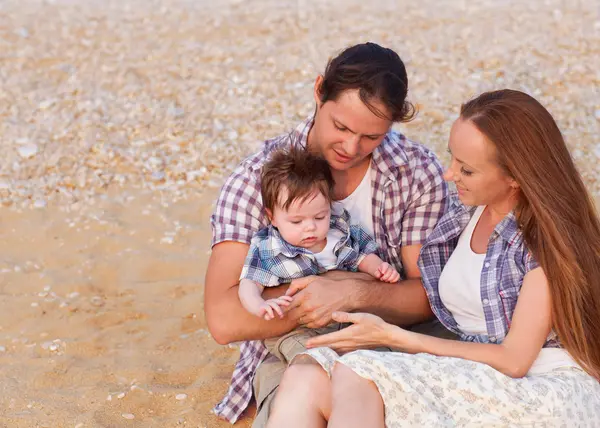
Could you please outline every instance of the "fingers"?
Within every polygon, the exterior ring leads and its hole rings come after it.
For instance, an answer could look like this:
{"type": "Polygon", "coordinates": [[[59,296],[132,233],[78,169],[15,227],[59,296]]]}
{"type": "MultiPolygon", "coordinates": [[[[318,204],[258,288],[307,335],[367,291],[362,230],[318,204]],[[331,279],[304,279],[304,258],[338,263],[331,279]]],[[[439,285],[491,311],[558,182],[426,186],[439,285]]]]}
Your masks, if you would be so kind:
{"type": "Polygon", "coordinates": [[[332,315],[332,319],[337,322],[344,323],[356,323],[361,321],[364,314],[358,313],[338,312],[334,312],[332,315]]]}

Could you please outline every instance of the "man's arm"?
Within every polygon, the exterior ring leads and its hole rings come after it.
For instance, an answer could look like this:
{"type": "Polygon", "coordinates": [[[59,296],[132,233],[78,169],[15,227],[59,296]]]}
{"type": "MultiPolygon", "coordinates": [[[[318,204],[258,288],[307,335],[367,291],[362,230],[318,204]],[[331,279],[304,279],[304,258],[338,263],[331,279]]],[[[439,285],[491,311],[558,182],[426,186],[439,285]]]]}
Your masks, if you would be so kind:
{"type": "Polygon", "coordinates": [[[367,312],[375,314],[390,323],[402,326],[406,326],[429,320],[433,315],[425,291],[419,279],[410,279],[391,284],[382,282],[363,273],[346,273],[330,272],[318,277],[305,278],[292,283],[289,294],[294,295],[293,300],[288,309],[289,315],[300,323],[310,328],[317,328],[322,327],[332,322],[331,314],[336,311],[351,312],[367,312]]]}
{"type": "MultiPolygon", "coordinates": [[[[286,316],[282,319],[275,319],[267,321],[253,315],[246,311],[239,300],[238,291],[238,283],[244,262],[250,246],[240,242],[226,241],[218,244],[213,247],[207,270],[205,282],[204,309],[209,331],[217,343],[224,344],[244,340],[262,339],[281,335],[288,332],[297,326],[296,320],[291,316],[286,316]]],[[[262,295],[266,299],[278,297],[286,293],[287,286],[268,287],[262,295]]]]}

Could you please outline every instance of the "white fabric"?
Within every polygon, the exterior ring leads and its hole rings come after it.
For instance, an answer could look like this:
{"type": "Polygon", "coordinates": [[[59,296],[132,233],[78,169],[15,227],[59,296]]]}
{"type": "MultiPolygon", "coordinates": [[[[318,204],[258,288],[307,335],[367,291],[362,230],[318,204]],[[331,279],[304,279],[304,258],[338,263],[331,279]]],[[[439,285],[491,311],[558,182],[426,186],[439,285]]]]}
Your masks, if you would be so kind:
{"type": "Polygon", "coordinates": [[[330,229],[327,235],[327,239],[326,246],[319,253],[314,253],[315,257],[320,265],[329,270],[337,268],[337,257],[334,252],[334,248],[340,240],[344,239],[344,234],[340,230],[334,229],[330,229]]]}
{"type": "Polygon", "coordinates": [[[423,353],[414,355],[395,352],[356,351],[340,356],[329,348],[316,348],[300,354],[300,358],[310,355],[330,374],[336,363],[342,363],[359,375],[374,382],[384,402],[386,428],[435,427],[512,427],[565,427],[598,428],[600,419],[600,382],[580,369],[574,368],[563,368],[540,374],[518,378],[511,378],[485,364],[457,358],[441,357],[423,353]]]}
{"type": "Polygon", "coordinates": [[[371,163],[361,182],[358,186],[349,196],[342,200],[333,202],[333,212],[337,213],[341,212],[343,207],[349,212],[351,225],[358,225],[372,237],[374,237],[374,230],[372,214],[372,170],[371,163]]]}
{"type": "Polygon", "coordinates": [[[457,246],[444,267],[439,280],[439,291],[442,302],[452,314],[457,323],[460,330],[468,334],[487,334],[487,330],[480,290],[481,286],[481,274],[486,255],[473,252],[471,245],[472,234],[485,207],[480,205],[475,212],[467,226],[460,236],[457,246]]]}

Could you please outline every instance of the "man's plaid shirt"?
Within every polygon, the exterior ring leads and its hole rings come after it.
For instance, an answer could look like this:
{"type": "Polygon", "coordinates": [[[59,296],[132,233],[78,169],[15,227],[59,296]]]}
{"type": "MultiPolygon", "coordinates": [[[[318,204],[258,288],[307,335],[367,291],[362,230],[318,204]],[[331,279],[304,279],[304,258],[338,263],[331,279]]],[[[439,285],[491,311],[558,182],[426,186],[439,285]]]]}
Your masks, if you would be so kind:
{"type": "MultiPolygon", "coordinates": [[[[422,245],[442,215],[448,187],[442,178],[443,170],[435,154],[423,146],[394,131],[390,130],[378,147],[373,151],[371,165],[372,217],[378,256],[393,265],[402,275],[401,246],[422,245]]],[[[265,142],[263,149],[242,161],[229,177],[222,188],[211,221],[213,246],[223,241],[234,241],[250,244],[254,234],[268,225],[268,220],[263,208],[260,190],[260,170],[274,150],[295,145],[306,147],[308,134],[314,121],[311,117],[303,122],[293,131],[265,142]]],[[[245,342],[240,349],[243,354],[253,356],[238,362],[234,371],[230,387],[225,397],[214,409],[216,414],[234,423],[247,407],[252,397],[252,387],[246,381],[246,374],[253,371],[268,353],[263,347],[251,347],[245,342]]]]}

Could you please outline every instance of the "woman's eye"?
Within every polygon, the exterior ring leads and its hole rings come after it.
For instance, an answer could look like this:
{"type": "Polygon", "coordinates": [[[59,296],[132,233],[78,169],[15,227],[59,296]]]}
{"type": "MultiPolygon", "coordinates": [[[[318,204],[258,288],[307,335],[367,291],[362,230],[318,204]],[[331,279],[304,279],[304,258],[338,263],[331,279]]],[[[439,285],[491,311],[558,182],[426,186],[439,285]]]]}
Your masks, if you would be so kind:
{"type": "Polygon", "coordinates": [[[461,168],[461,173],[465,175],[466,176],[470,176],[474,173],[471,171],[469,171],[463,168],[461,168]]]}

